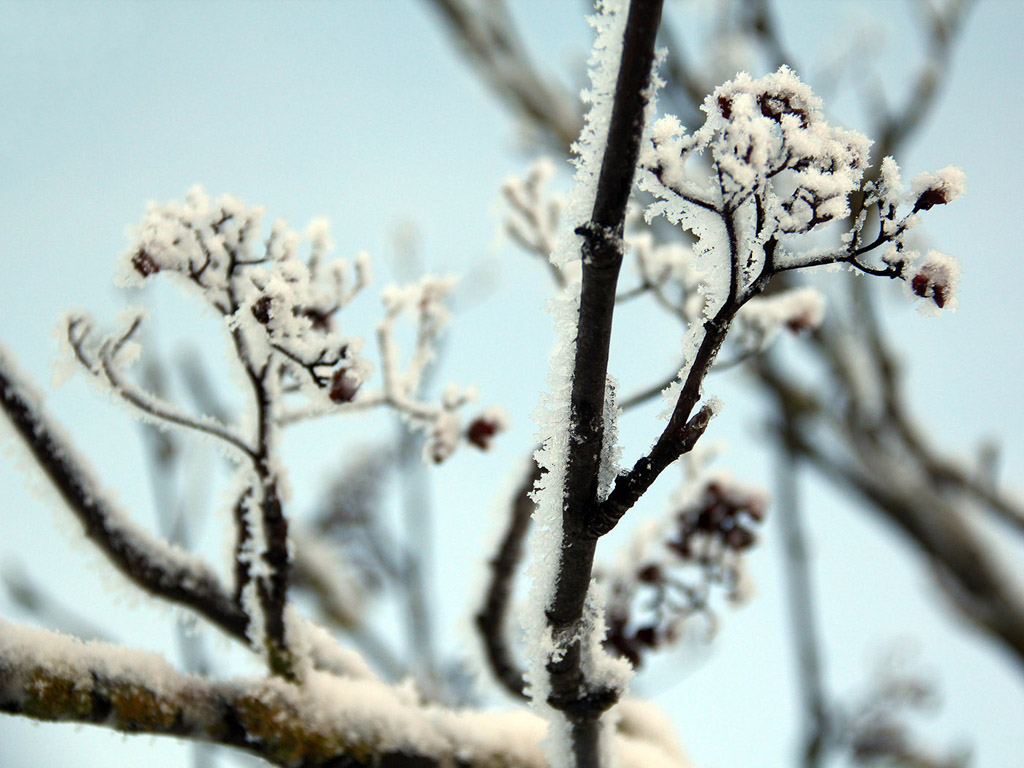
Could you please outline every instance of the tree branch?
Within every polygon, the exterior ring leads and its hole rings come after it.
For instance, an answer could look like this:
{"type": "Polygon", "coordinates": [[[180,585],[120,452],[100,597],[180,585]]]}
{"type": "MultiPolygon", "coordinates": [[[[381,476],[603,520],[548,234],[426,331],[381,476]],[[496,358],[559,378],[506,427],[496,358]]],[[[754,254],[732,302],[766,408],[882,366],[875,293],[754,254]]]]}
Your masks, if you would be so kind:
{"type": "Polygon", "coordinates": [[[529,529],[534,506],[530,493],[540,479],[541,471],[531,459],[531,469],[516,491],[506,529],[497,552],[489,562],[491,573],[483,605],[476,614],[475,623],[480,634],[491,671],[506,691],[516,697],[525,698],[524,671],[515,660],[508,644],[507,622],[515,574],[523,555],[525,537],[529,529]]]}
{"type": "Polygon", "coordinates": [[[0,354],[0,398],[7,416],[50,481],[83,525],[85,535],[94,542],[123,574],[143,589],[170,601],[190,607],[235,637],[245,637],[246,617],[212,571],[199,560],[164,542],[153,539],[134,527],[109,505],[79,453],[51,422],[39,405],[30,398],[28,386],[5,352],[0,354]]]}
{"type": "Polygon", "coordinates": [[[803,741],[801,757],[804,768],[820,768],[826,756],[830,726],[822,677],[819,637],[813,595],[807,539],[803,524],[797,487],[798,464],[793,449],[787,445],[778,462],[777,480],[778,496],[776,506],[781,524],[785,576],[790,618],[790,633],[796,655],[797,676],[803,711],[803,741]]]}
{"type": "MultiPolygon", "coordinates": [[[[547,768],[540,742],[544,736],[544,720],[530,713],[467,713],[419,703],[404,687],[393,687],[372,679],[348,679],[315,672],[300,686],[279,678],[215,681],[179,673],[157,655],[101,643],[84,643],[71,636],[0,622],[0,711],[41,720],[103,725],[125,733],[168,735],[234,747],[286,768],[490,768],[513,765],[523,768],[547,768]]],[[[685,761],[664,743],[623,732],[612,745],[624,768],[641,768],[654,763],[684,767],[685,761]]]]}
{"type": "MultiPolygon", "coordinates": [[[[603,424],[608,356],[618,274],[622,260],[622,236],[627,203],[636,169],[662,0],[634,0],[630,4],[612,110],[591,219],[576,230],[583,237],[583,273],[572,376],[568,431],[571,437],[562,495],[562,539],[555,593],[545,615],[555,638],[568,637],[582,619],[585,599],[590,583],[596,539],[584,533],[597,504],[597,485],[604,437],[603,424]]],[[[615,700],[615,692],[591,690],[582,668],[582,638],[576,637],[547,667],[550,685],[549,705],[562,712],[570,723],[574,764],[580,768],[600,765],[598,719],[615,700]]]]}

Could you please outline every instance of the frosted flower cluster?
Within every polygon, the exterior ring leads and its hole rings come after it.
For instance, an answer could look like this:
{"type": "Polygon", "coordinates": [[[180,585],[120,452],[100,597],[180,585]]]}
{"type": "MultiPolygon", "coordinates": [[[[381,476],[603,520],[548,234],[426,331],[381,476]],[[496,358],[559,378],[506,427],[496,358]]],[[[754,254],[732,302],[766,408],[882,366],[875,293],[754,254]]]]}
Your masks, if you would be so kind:
{"type": "Polygon", "coordinates": [[[867,177],[870,143],[862,134],[830,125],[825,119],[819,98],[785,65],[773,74],[755,80],[744,72],[709,95],[701,108],[708,115],[703,126],[690,135],[673,115],[657,120],[641,156],[640,186],[656,198],[646,211],[648,220],[660,215],[692,231],[698,237],[697,263],[709,278],[713,310],[738,300],[740,304],[762,290],[771,273],[838,262],[868,274],[905,280],[914,295],[930,300],[937,308],[955,308],[955,290],[959,271],[951,257],[928,256],[924,260],[904,243],[922,212],[957,199],[965,193],[964,173],[955,167],[918,175],[905,192],[895,160],[884,158],[877,179],[867,177]],[[840,235],[841,247],[830,250],[794,250],[793,238],[852,217],[851,198],[864,193],[851,227],[840,235]],[[867,262],[863,257],[885,245],[881,266],[867,262]],[[878,231],[869,235],[865,230],[871,212],[877,213],[878,231]]]}
{"type": "Polygon", "coordinates": [[[849,215],[848,196],[858,189],[867,164],[870,142],[860,133],[831,126],[824,118],[820,101],[788,67],[782,67],[777,73],[755,80],[745,73],[716,89],[703,103],[707,122],[691,136],[673,115],[658,119],[641,162],[650,172],[643,177],[642,184],[662,201],[651,210],[679,221],[686,213],[683,201],[735,209],[745,204],[757,208],[758,237],[763,241],[767,234],[805,232],[818,224],[849,215]],[[692,157],[708,153],[715,167],[712,184],[702,185],[687,178],[686,165],[692,157]]]}
{"type": "MultiPolygon", "coordinates": [[[[332,248],[328,222],[316,219],[303,235],[289,228],[282,219],[274,223],[265,239],[260,232],[265,209],[246,205],[229,195],[212,199],[197,186],[189,191],[184,200],[150,205],[127,250],[121,256],[118,283],[134,287],[160,273],[173,275],[198,292],[203,301],[224,317],[237,357],[258,390],[258,407],[279,426],[334,411],[390,406],[427,435],[424,459],[436,463],[447,459],[463,441],[485,450],[506,421],[497,409],[488,409],[464,426],[458,410],[476,398],[474,389],[449,386],[439,403],[427,402],[420,392],[425,372],[435,358],[435,346],[450,317],[446,304],[457,279],[427,275],[406,286],[387,286],[381,293],[384,315],[375,329],[383,386],[375,390],[368,383],[375,367],[363,353],[363,338],[341,334],[336,316],[373,281],[369,256],[361,252],[351,264],[342,258],[328,261],[332,248]],[[402,321],[414,324],[412,348],[404,357],[395,336],[402,321]],[[297,396],[296,407],[284,406],[297,396]]],[[[123,324],[127,330],[105,337],[94,333],[91,318],[72,314],[66,321],[66,337],[75,356],[91,374],[141,411],[141,416],[206,431],[249,454],[256,450],[251,441],[226,425],[186,415],[138,387],[121,371],[139,355],[134,338],[143,316],[135,311],[123,324]]]]}
{"type": "Polygon", "coordinates": [[[372,369],[359,355],[361,341],[340,335],[334,328],[333,316],[371,281],[369,257],[362,253],[352,269],[344,259],[323,263],[331,248],[328,225],[321,219],[312,224],[307,235],[311,243],[307,259],[298,257],[303,237],[278,219],[265,240],[260,235],[265,209],[246,205],[228,195],[213,200],[197,186],[189,191],[184,201],[150,205],[134,235],[132,247],[122,255],[121,282],[130,286],[160,272],[175,273],[199,289],[203,299],[227,317],[240,353],[254,370],[263,371],[273,360],[285,390],[326,396],[337,402],[349,401],[372,369]]]}

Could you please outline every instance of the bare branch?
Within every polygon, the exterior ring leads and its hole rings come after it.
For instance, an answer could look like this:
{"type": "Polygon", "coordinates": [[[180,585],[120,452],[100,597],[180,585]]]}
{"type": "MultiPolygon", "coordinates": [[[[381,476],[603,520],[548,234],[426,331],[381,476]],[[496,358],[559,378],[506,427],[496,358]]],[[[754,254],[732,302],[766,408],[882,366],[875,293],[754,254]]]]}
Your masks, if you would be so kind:
{"type": "Polygon", "coordinates": [[[532,122],[548,131],[560,148],[567,149],[580,133],[581,115],[575,109],[576,102],[559,86],[537,71],[519,39],[504,0],[496,0],[473,7],[461,0],[430,0],[466,54],[500,97],[508,100],[532,122]]]}
{"type": "Polygon", "coordinates": [[[506,529],[496,553],[489,561],[491,573],[483,604],[475,616],[475,623],[484,645],[486,656],[492,672],[505,690],[516,697],[525,698],[524,672],[514,658],[513,651],[509,646],[508,623],[514,578],[523,556],[524,541],[529,528],[534,506],[530,494],[540,478],[541,472],[531,459],[531,469],[518,488],[513,499],[506,529]]]}

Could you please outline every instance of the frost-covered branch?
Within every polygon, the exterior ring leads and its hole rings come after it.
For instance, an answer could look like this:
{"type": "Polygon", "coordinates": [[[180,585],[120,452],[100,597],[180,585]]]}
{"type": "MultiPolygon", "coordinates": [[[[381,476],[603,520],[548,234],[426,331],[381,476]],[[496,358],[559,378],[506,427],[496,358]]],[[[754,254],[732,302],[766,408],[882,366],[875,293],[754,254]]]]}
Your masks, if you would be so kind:
{"type": "Polygon", "coordinates": [[[534,508],[531,493],[540,480],[540,472],[531,461],[531,467],[514,494],[510,507],[508,520],[497,551],[489,561],[490,575],[483,602],[474,619],[483,643],[486,657],[492,673],[506,691],[516,697],[526,697],[526,686],[523,669],[515,657],[509,633],[509,625],[514,580],[524,554],[525,545],[534,508]]]}
{"type": "MultiPolygon", "coordinates": [[[[231,746],[259,756],[278,766],[310,768],[342,765],[381,768],[404,768],[410,765],[467,768],[507,765],[540,768],[548,765],[540,745],[545,729],[544,721],[528,713],[493,713],[460,711],[422,704],[410,687],[386,685],[370,677],[339,677],[315,671],[300,686],[276,678],[218,681],[179,673],[160,656],[101,643],[85,643],[66,635],[0,622],[0,711],[42,720],[97,724],[128,733],[174,736],[231,746]]],[[[655,727],[650,710],[642,707],[632,718],[627,715],[612,747],[621,765],[630,768],[686,768],[690,765],[671,737],[655,727]]]]}
{"type": "Polygon", "coordinates": [[[153,538],[132,524],[114,505],[93,477],[82,455],[74,448],[69,439],[43,411],[40,399],[5,351],[0,351],[0,395],[8,419],[24,441],[39,468],[45,473],[66,504],[82,523],[85,535],[99,547],[115,567],[143,590],[191,608],[233,636],[244,636],[246,621],[244,614],[212,570],[201,561],[178,548],[153,538]]]}
{"type": "Polygon", "coordinates": [[[542,426],[541,438],[548,442],[537,458],[547,474],[538,486],[539,513],[552,528],[546,567],[550,570],[536,587],[543,616],[535,617],[533,666],[529,673],[534,702],[555,710],[553,750],[574,767],[605,765],[600,744],[600,717],[620,697],[622,681],[596,673],[591,625],[584,617],[596,541],[584,533],[598,497],[606,444],[614,442],[614,434],[606,434],[606,407],[614,409],[614,401],[606,402],[608,353],[619,272],[623,256],[623,228],[651,92],[654,43],[661,14],[661,0],[632,0],[627,15],[621,6],[603,5],[592,62],[593,102],[578,148],[581,155],[576,188],[568,203],[567,218],[577,237],[565,236],[562,255],[553,255],[556,264],[582,257],[582,274],[577,305],[561,316],[566,371],[552,373],[556,406],[550,426],[542,426]]]}
{"type": "MultiPolygon", "coordinates": [[[[863,241],[864,214],[842,238],[846,246],[837,252],[791,255],[784,244],[793,238],[842,219],[850,214],[850,198],[860,193],[869,142],[861,135],[827,125],[818,99],[785,66],[774,75],[756,81],[744,75],[718,89],[705,100],[706,123],[690,137],[673,117],[662,118],[654,127],[651,145],[645,150],[641,185],[660,199],[648,209],[648,217],[661,215],[691,231],[698,238],[698,267],[704,274],[707,287],[704,320],[690,325],[686,366],[681,370],[670,420],[652,449],[619,478],[595,519],[591,534],[603,536],[646,491],[660,473],[698,440],[714,410],[710,403],[693,416],[704,382],[741,310],[762,293],[775,273],[842,261],[869,274],[904,278],[913,292],[941,307],[952,306],[959,268],[951,258],[933,251],[919,264],[915,253],[905,249],[903,239],[921,212],[953,200],[963,193],[963,173],[954,168],[919,176],[905,195],[894,160],[886,161],[881,182],[866,185],[867,203],[879,209],[879,233],[869,244],[863,241]],[[707,180],[692,180],[686,166],[692,156],[707,151],[711,154],[712,172],[707,180]],[[870,266],[860,258],[885,244],[890,245],[881,267],[870,266]],[[900,205],[911,208],[900,217],[900,205]]],[[[787,321],[812,326],[820,320],[820,310],[802,300],[787,321]]],[[[762,302],[758,313],[762,318],[773,305],[762,302]]]]}
{"type": "Polygon", "coordinates": [[[93,324],[90,318],[80,315],[71,315],[66,322],[66,339],[76,359],[94,376],[101,377],[114,393],[138,410],[141,415],[153,424],[174,425],[205,434],[223,442],[231,449],[238,451],[244,456],[252,457],[255,451],[242,437],[236,434],[226,425],[219,422],[213,417],[194,417],[181,411],[131,382],[121,369],[118,360],[141,325],[142,315],[137,315],[130,320],[125,331],[100,340],[92,338],[93,324]]]}
{"type": "Polygon", "coordinates": [[[247,630],[255,647],[264,649],[272,671],[292,679],[297,661],[288,647],[285,616],[290,566],[288,523],[282,504],[282,470],[277,453],[280,429],[300,416],[388,404],[429,434],[426,456],[435,462],[445,460],[462,440],[484,447],[504,423],[499,412],[487,410],[463,431],[456,412],[472,395],[450,388],[439,405],[424,402],[415,395],[448,315],[442,305],[453,280],[427,277],[405,289],[390,288],[384,295],[386,315],[378,330],[384,381],[383,393],[365,392],[363,385],[373,367],[360,353],[362,340],[341,335],[335,328],[336,317],[371,281],[368,257],[362,253],[351,270],[343,260],[324,263],[332,248],[327,223],[314,221],[307,234],[310,244],[307,258],[299,258],[300,235],[278,220],[265,240],[260,240],[263,211],[226,196],[213,201],[197,187],[183,201],[150,206],[122,260],[121,281],[132,286],[161,273],[173,275],[199,293],[200,298],[224,318],[237,360],[249,385],[250,416],[238,428],[209,417],[192,417],[133,383],[124,370],[139,352],[134,340],[142,315],[131,316],[123,333],[96,340],[88,318],[71,316],[66,335],[74,358],[96,379],[160,427],[176,426],[213,437],[231,449],[241,486],[234,509],[236,529],[234,598],[248,616],[247,630]],[[393,326],[402,313],[414,316],[417,330],[414,352],[404,371],[399,371],[393,326]],[[305,408],[287,410],[284,403],[304,398],[305,408]]]}

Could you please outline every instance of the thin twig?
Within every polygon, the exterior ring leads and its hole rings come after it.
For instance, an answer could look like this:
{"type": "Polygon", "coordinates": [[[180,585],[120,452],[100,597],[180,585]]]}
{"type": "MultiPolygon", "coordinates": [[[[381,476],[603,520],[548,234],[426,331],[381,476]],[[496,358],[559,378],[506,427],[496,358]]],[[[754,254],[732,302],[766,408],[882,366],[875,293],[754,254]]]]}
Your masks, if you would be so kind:
{"type": "Polygon", "coordinates": [[[829,723],[822,677],[822,666],[807,539],[803,524],[797,485],[798,465],[793,451],[787,447],[778,456],[776,509],[779,516],[784,557],[783,559],[790,619],[790,632],[795,652],[798,682],[803,713],[803,738],[802,761],[804,768],[819,768],[823,763],[829,743],[829,723]]]}

